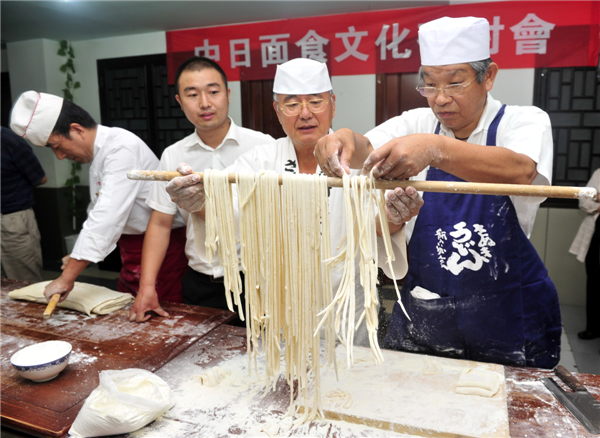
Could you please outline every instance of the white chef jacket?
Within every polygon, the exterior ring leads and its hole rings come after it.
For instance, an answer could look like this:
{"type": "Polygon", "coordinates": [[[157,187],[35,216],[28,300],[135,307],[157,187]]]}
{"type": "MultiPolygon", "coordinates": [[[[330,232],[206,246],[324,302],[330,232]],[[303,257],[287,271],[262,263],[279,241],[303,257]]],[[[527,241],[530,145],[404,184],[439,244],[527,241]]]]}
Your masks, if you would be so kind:
{"type": "MultiPolygon", "coordinates": [[[[589,199],[579,199],[579,208],[587,214],[583,220],[576,236],[569,250],[569,252],[577,256],[577,260],[584,262],[593,236],[595,231],[595,227],[596,221],[600,213],[598,210],[600,202],[589,199]]],[[[600,167],[592,175],[586,186],[595,188],[600,192],[600,167]]]]}
{"type": "Polygon", "coordinates": [[[89,170],[90,196],[91,201],[88,207],[88,217],[84,224],[70,256],[75,259],[96,262],[102,261],[116,246],[118,240],[122,234],[138,235],[145,232],[152,210],[144,203],[152,182],[129,180],[126,173],[130,170],[141,169],[154,170],[158,164],[158,158],[141,139],[132,133],[120,128],[110,128],[98,124],[94,144],[93,159],[89,170]]]}
{"type": "MultiPolygon", "coordinates": [[[[263,170],[272,170],[279,174],[290,173],[298,173],[298,162],[294,146],[289,137],[285,137],[268,144],[258,146],[241,156],[230,166],[226,169],[231,173],[256,172],[263,170]]],[[[332,256],[337,255],[340,251],[339,247],[346,234],[346,227],[343,188],[331,188],[329,201],[330,219],[330,229],[332,256]]],[[[395,278],[402,278],[406,275],[407,267],[405,235],[403,229],[392,236],[392,244],[396,260],[392,263],[395,278]]],[[[389,278],[392,278],[392,274],[386,262],[385,248],[382,238],[378,238],[378,258],[380,266],[389,278]]],[[[334,292],[341,282],[342,274],[340,270],[335,269],[332,275],[332,285],[334,292]]],[[[198,252],[201,259],[206,260],[205,245],[198,245],[198,252]]],[[[204,241],[205,235],[199,236],[206,231],[204,227],[198,227],[198,237],[204,241]]],[[[238,199],[235,185],[233,189],[234,198],[238,199]]],[[[360,172],[356,170],[352,175],[356,175],[360,172]]],[[[317,167],[317,174],[321,173],[317,167]]]]}
{"type": "MultiPolygon", "coordinates": [[[[496,147],[504,147],[519,153],[525,154],[537,163],[537,175],[533,182],[534,185],[549,185],[552,178],[553,145],[550,121],[548,114],[536,107],[530,106],[513,106],[507,105],[497,131],[496,147]]],[[[394,138],[412,134],[434,133],[438,122],[431,108],[420,108],[405,112],[401,115],[387,121],[365,134],[374,148],[378,148],[394,138]]],[[[530,236],[539,205],[546,198],[511,196],[520,224],[526,235],[530,236]]],[[[488,93],[486,105],[476,128],[466,142],[485,146],[487,140],[488,128],[502,105],[488,93]]],[[[409,240],[416,220],[416,216],[408,223],[406,232],[409,240]]],[[[441,125],[440,134],[448,137],[455,138],[453,132],[441,125]]],[[[411,180],[426,180],[428,167],[411,180]]]]}
{"type": "MultiPolygon", "coordinates": [[[[187,162],[194,171],[202,172],[206,169],[212,169],[221,170],[233,163],[237,158],[257,145],[274,141],[271,136],[260,132],[237,126],[230,117],[231,125],[222,143],[214,149],[203,142],[195,131],[190,135],[165,149],[161,157],[157,170],[175,171],[181,162],[187,162]]],[[[190,214],[172,202],[166,190],[167,182],[153,182],[146,203],[152,209],[166,214],[175,215],[178,211],[187,226],[185,251],[189,261],[189,266],[198,272],[215,277],[223,277],[223,271],[219,264],[218,256],[214,256],[212,264],[198,257],[194,242],[194,233],[192,221],[188,220],[190,214]]]]}

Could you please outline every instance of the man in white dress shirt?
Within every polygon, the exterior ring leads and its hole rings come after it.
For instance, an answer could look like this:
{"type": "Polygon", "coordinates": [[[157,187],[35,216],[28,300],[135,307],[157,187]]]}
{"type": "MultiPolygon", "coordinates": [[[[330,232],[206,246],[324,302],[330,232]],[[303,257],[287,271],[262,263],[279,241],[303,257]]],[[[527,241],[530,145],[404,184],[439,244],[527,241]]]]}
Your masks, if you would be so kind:
{"type": "MultiPolygon", "coordinates": [[[[184,62],[178,69],[175,80],[177,100],[186,116],[195,128],[195,132],[164,150],[158,169],[174,171],[183,160],[199,171],[206,169],[223,169],[231,164],[235,159],[255,146],[273,141],[271,136],[236,125],[228,115],[231,91],[228,87],[226,75],[217,63],[207,58],[193,57],[184,62]]],[[[146,203],[153,209],[145,239],[142,261],[142,274],[139,293],[131,309],[130,320],[140,322],[145,321],[151,317],[150,310],[162,316],[169,316],[160,305],[155,290],[156,275],[165,255],[165,249],[169,242],[169,232],[176,216],[179,212],[187,225],[186,254],[189,260],[189,267],[182,280],[183,303],[215,308],[227,309],[224,290],[223,272],[216,257],[211,264],[198,257],[194,244],[194,231],[187,211],[173,203],[165,190],[166,183],[153,182],[146,203]]],[[[238,318],[232,323],[242,325],[238,318]]]]}
{"type": "MultiPolygon", "coordinates": [[[[145,202],[151,183],[127,179],[127,171],[134,169],[155,169],[158,164],[158,159],[145,143],[132,133],[120,128],[110,128],[97,124],[85,110],[72,102],[50,94],[29,91],[22,94],[14,105],[11,116],[11,129],[37,146],[49,146],[60,160],[65,158],[82,163],[91,163],[89,172],[90,200],[87,218],[60,277],[48,284],[44,293],[48,300],[54,294],[61,294],[60,302],[64,300],[72,289],[77,278],[90,262],[100,262],[115,249],[118,240],[123,265],[118,282],[118,291],[136,294],[139,286],[141,255],[141,247],[151,211],[145,202]]],[[[185,257],[182,246],[175,250],[169,264],[162,267],[161,275],[166,272],[171,276],[175,272],[183,273],[185,266],[185,257]]],[[[160,294],[173,293],[170,289],[165,288],[160,294]]]]}

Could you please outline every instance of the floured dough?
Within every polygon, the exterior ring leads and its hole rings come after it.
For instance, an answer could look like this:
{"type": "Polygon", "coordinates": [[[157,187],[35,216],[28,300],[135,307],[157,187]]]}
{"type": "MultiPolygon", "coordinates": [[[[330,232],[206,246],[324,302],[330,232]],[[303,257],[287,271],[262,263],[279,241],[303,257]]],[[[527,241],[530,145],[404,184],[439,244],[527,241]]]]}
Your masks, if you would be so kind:
{"type": "Polygon", "coordinates": [[[487,397],[491,397],[495,395],[499,388],[503,378],[501,375],[495,372],[477,368],[464,368],[462,371],[457,384],[456,392],[461,394],[476,395],[487,397]]]}
{"type": "Polygon", "coordinates": [[[351,394],[343,390],[335,390],[326,394],[326,397],[332,402],[334,407],[338,408],[340,407],[344,409],[349,409],[353,404],[353,402],[351,394]]]}
{"type": "MultiPolygon", "coordinates": [[[[69,294],[67,298],[62,302],[57,304],[57,307],[65,308],[81,312],[91,316],[92,314],[103,315],[113,312],[122,308],[134,301],[134,297],[127,293],[123,293],[111,290],[105,287],[85,283],[75,282],[73,290],[69,294]]],[[[50,281],[36,283],[13,291],[8,294],[9,298],[17,300],[24,300],[43,304],[47,304],[48,302],[43,293],[50,281]]]]}
{"type": "Polygon", "coordinates": [[[223,369],[219,367],[214,367],[205,374],[193,377],[195,381],[198,382],[204,386],[213,387],[219,385],[227,376],[231,375],[231,371],[223,369]]]}

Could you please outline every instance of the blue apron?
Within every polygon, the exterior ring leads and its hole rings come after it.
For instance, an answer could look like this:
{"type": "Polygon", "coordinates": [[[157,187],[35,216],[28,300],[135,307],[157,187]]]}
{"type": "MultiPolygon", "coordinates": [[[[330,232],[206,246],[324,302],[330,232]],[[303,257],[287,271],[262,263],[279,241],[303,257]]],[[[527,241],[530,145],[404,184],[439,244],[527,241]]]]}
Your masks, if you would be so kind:
{"type": "MultiPolygon", "coordinates": [[[[557,292],[541,259],[520,226],[514,206],[508,196],[432,193],[424,193],[424,205],[419,212],[408,248],[409,268],[401,293],[402,300],[411,319],[407,319],[397,302],[394,307],[390,324],[384,343],[384,348],[509,365],[551,368],[558,364],[560,353],[561,321],[557,292]],[[413,297],[410,292],[416,285],[442,296],[436,299],[428,300],[413,297]]],[[[429,167],[426,180],[453,181],[464,181],[437,168],[429,167]]],[[[495,146],[497,129],[504,112],[504,105],[497,114],[488,131],[487,146],[495,146]]],[[[435,133],[439,135],[440,127],[439,122],[435,133]]]]}

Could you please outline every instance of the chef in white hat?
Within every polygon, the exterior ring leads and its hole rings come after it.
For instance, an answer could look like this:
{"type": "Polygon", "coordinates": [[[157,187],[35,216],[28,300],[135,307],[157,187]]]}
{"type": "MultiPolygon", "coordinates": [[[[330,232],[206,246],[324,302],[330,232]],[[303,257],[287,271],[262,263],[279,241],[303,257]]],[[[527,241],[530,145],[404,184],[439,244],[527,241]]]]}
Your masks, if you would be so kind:
{"type": "MultiPolygon", "coordinates": [[[[321,170],[314,155],[314,150],[318,140],[330,132],[335,112],[336,97],[333,91],[326,64],[311,59],[297,58],[282,64],[277,67],[273,88],[273,107],[284,131],[288,135],[268,144],[257,146],[237,159],[227,170],[233,173],[252,172],[271,170],[281,174],[287,173],[300,174],[322,174],[321,170]]],[[[195,182],[193,175],[172,180],[167,187],[173,201],[181,206],[191,205],[201,209],[194,212],[204,220],[203,198],[204,192],[198,189],[201,185],[195,182]]],[[[339,249],[345,236],[344,208],[331,207],[343,205],[343,190],[334,188],[330,193],[331,250],[339,249]]],[[[402,278],[406,271],[405,237],[402,231],[393,236],[394,249],[396,256],[393,268],[397,278],[402,278]]],[[[417,212],[422,201],[418,193],[414,191],[412,198],[404,194],[402,201],[408,206],[402,210],[403,217],[406,221],[417,212]]],[[[354,338],[354,344],[368,345],[368,334],[364,322],[354,338]]],[[[335,272],[332,279],[333,291],[337,289],[341,280],[341,272],[335,272]]],[[[356,280],[357,288],[356,303],[363,302],[361,283],[356,280]]],[[[385,257],[380,257],[381,266],[390,277],[392,275],[385,263],[385,257]]],[[[206,257],[204,245],[197,245],[197,250],[201,258],[206,257]]],[[[178,169],[181,173],[192,172],[183,162],[178,169]]],[[[357,306],[356,321],[361,316],[362,306],[357,306]]]]}
{"type": "MultiPolygon", "coordinates": [[[[11,112],[11,127],[14,132],[37,146],[51,148],[60,160],[65,158],[82,163],[91,163],[89,172],[90,196],[88,215],[70,256],[63,259],[63,271],[60,277],[46,285],[44,294],[49,299],[56,294],[61,294],[60,302],[64,300],[72,289],[77,278],[91,262],[100,262],[119,245],[123,267],[120,274],[117,287],[119,291],[136,294],[138,290],[143,239],[151,211],[145,202],[151,183],[127,180],[127,171],[134,169],[156,169],[159,160],[145,143],[135,135],[121,128],[110,128],[97,124],[85,110],[72,102],[51,94],[27,91],[18,98],[11,112]]],[[[187,266],[187,259],[183,251],[184,238],[180,245],[173,243],[171,265],[163,265],[160,275],[173,275],[177,272],[182,276],[187,266]]],[[[172,293],[172,281],[168,287],[161,291],[161,295],[172,293]]]]}
{"type": "MultiPolygon", "coordinates": [[[[409,239],[409,271],[403,285],[402,296],[411,320],[407,319],[396,304],[384,346],[388,348],[513,365],[551,368],[559,362],[561,321],[556,290],[542,262],[528,239],[541,198],[425,193],[422,210],[406,226],[409,239]]],[[[490,95],[499,68],[489,57],[489,24],[486,19],[473,17],[454,18],[444,17],[422,25],[419,30],[421,60],[420,79],[417,91],[426,98],[429,107],[408,111],[380,125],[363,136],[345,129],[323,138],[315,150],[320,164],[327,175],[341,175],[344,169],[363,166],[363,172],[373,171],[377,178],[524,184],[550,184],[553,150],[549,116],[537,107],[504,106],[490,95]],[[375,148],[364,162],[361,157],[375,148]]]]}

